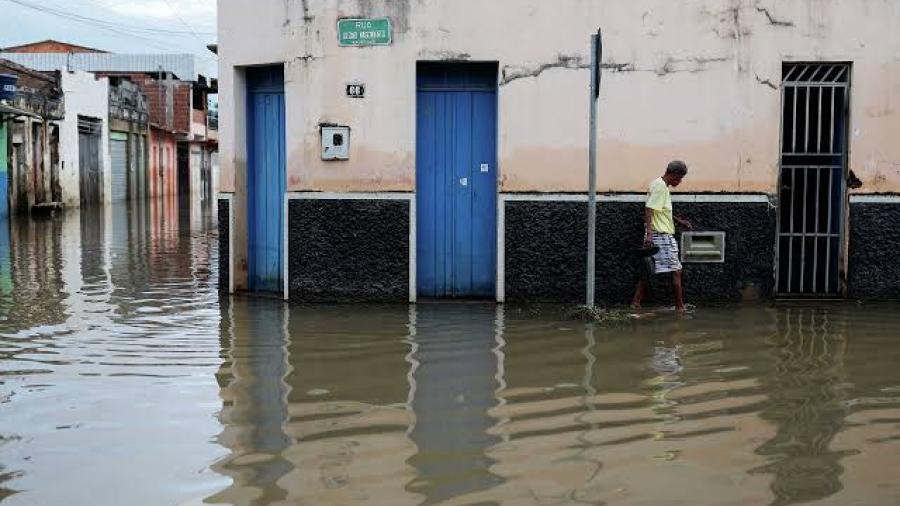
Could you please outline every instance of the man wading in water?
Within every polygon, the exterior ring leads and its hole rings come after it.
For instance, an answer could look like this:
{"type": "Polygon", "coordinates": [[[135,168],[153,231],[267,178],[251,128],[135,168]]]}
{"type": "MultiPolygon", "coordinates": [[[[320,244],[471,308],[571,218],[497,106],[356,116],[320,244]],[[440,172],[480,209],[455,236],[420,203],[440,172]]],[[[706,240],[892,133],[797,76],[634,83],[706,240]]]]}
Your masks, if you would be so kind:
{"type": "MultiPolygon", "coordinates": [[[[650,184],[644,215],[645,220],[644,248],[658,247],[658,251],[653,257],[655,274],[671,272],[673,276],[673,285],[677,311],[681,313],[685,311],[682,284],[682,267],[679,257],[678,245],[675,239],[675,221],[688,230],[693,229],[690,222],[674,215],[669,187],[677,187],[687,173],[687,167],[683,161],[673,161],[668,164],[665,174],[650,184]]],[[[639,308],[647,290],[646,280],[642,279],[638,281],[631,307],[639,308]]]]}

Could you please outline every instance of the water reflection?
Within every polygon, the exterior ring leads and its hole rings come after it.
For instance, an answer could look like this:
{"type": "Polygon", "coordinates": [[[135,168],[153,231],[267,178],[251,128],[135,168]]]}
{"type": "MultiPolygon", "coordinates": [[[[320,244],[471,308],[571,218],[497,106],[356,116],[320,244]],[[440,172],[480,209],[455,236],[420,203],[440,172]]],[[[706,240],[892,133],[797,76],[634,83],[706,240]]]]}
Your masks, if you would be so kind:
{"type": "Polygon", "coordinates": [[[158,235],[143,225],[150,217],[139,209],[116,205],[107,209],[75,211],[38,219],[16,217],[9,220],[7,254],[0,250],[0,274],[7,274],[12,290],[0,290],[0,364],[0,496],[5,504],[115,504],[127,494],[137,498],[131,504],[159,504],[201,489],[206,496],[222,479],[204,470],[205,465],[182,457],[182,451],[209,460],[222,451],[208,441],[216,432],[208,410],[217,405],[210,370],[218,365],[218,341],[210,330],[217,301],[210,265],[215,262],[215,230],[208,219],[199,228],[170,230],[158,235]],[[153,474],[153,481],[139,478],[153,474]]]}
{"type": "Polygon", "coordinates": [[[233,484],[228,490],[210,498],[211,503],[229,499],[243,504],[269,504],[286,499],[289,492],[280,486],[278,481],[293,469],[294,465],[284,457],[284,451],[294,443],[284,430],[289,418],[287,397],[291,389],[285,380],[290,370],[288,359],[287,310],[283,304],[270,301],[248,301],[244,304],[232,305],[226,298],[221,305],[222,317],[221,332],[226,359],[217,375],[221,389],[223,407],[220,417],[222,424],[230,429],[220,435],[219,442],[231,450],[231,456],[215,465],[214,469],[232,478],[233,484]]]}
{"type": "Polygon", "coordinates": [[[565,319],[560,309],[471,304],[291,306],[277,300],[219,296],[216,285],[217,247],[213,216],[208,208],[179,208],[175,199],[135,207],[91,210],[43,220],[12,221],[0,229],[0,501],[3,505],[62,504],[157,504],[569,504],[576,503],[695,504],[900,504],[896,469],[900,462],[899,314],[893,306],[836,305],[826,307],[702,309],[685,321],[663,313],[620,327],[597,327],[565,319]]]}
{"type": "Polygon", "coordinates": [[[489,470],[496,461],[485,454],[488,449],[499,442],[500,438],[488,432],[497,422],[487,413],[499,403],[496,397],[498,385],[498,354],[494,352],[496,346],[497,306],[482,304],[426,304],[414,309],[414,338],[417,348],[413,356],[419,366],[412,375],[415,386],[411,406],[415,416],[415,423],[409,434],[418,451],[408,462],[416,469],[417,478],[409,484],[408,488],[425,496],[424,503],[429,504],[487,489],[501,483],[502,479],[489,470]]]}
{"type": "Polygon", "coordinates": [[[788,309],[776,316],[776,331],[772,337],[773,374],[765,378],[770,394],[770,406],[760,412],[760,417],[777,425],[777,434],[757,449],[757,453],[773,458],[773,462],[751,472],[772,474],[774,478],[771,487],[775,495],[774,505],[789,504],[820,499],[833,495],[841,489],[842,458],[855,452],[831,450],[832,440],[845,424],[846,375],[843,366],[847,343],[845,321],[832,322],[828,310],[788,309]]]}

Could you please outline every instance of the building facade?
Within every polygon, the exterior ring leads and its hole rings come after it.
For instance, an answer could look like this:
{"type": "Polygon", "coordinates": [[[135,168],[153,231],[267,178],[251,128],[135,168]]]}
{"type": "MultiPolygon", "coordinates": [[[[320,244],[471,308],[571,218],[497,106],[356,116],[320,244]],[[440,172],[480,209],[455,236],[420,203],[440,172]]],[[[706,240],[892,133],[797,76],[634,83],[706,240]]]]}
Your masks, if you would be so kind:
{"type": "Polygon", "coordinates": [[[16,77],[15,91],[11,99],[4,100],[2,106],[2,121],[6,124],[4,141],[7,145],[6,166],[6,185],[8,213],[28,213],[36,209],[52,205],[61,200],[59,152],[59,121],[63,116],[64,103],[59,74],[37,72],[0,58],[0,73],[16,77]]]}
{"type": "Polygon", "coordinates": [[[331,4],[219,1],[221,181],[219,206],[223,289],[276,292],[292,300],[411,300],[448,297],[579,302],[585,292],[590,35],[603,29],[602,81],[599,101],[597,294],[607,302],[627,302],[639,272],[632,252],[640,242],[643,192],[671,159],[685,159],[691,171],[675,197],[676,212],[690,218],[702,235],[687,238],[685,274],[688,297],[697,302],[733,302],[756,297],[900,297],[900,270],[890,258],[900,239],[892,230],[900,218],[900,146],[891,139],[900,126],[900,113],[890,105],[900,96],[900,40],[893,35],[900,13],[889,0],[868,1],[865,8],[836,1],[763,2],[747,0],[613,2],[524,0],[432,2],[357,0],[331,4]]]}
{"type": "Polygon", "coordinates": [[[101,206],[111,201],[112,167],[110,156],[109,124],[110,118],[109,102],[110,88],[108,79],[95,77],[92,73],[80,72],[61,72],[62,91],[65,98],[64,117],[60,122],[60,181],[62,192],[62,203],[67,207],[86,207],[101,206]]]}
{"type": "Polygon", "coordinates": [[[109,131],[110,171],[109,201],[140,200],[146,197],[174,196],[180,193],[199,200],[211,190],[212,168],[209,162],[218,148],[217,133],[208,120],[208,95],[216,93],[216,82],[201,75],[196,56],[183,54],[115,54],[55,41],[43,41],[4,49],[0,56],[32,69],[45,72],[84,71],[111,80],[108,100],[109,116],[106,126],[109,131]]]}

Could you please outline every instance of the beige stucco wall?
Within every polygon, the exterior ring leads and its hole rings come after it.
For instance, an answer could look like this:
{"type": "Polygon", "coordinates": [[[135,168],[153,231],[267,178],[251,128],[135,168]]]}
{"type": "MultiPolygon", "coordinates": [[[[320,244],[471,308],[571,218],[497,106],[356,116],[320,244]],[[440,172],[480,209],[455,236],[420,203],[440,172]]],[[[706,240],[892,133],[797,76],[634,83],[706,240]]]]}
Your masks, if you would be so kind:
{"type": "Polygon", "coordinates": [[[462,59],[499,61],[499,166],[502,191],[582,191],[586,190],[588,53],[590,33],[600,25],[604,31],[606,69],[600,103],[599,190],[642,190],[671,157],[686,159],[693,171],[682,189],[689,191],[774,191],[778,164],[779,92],[767,83],[779,83],[781,61],[799,60],[853,61],[850,166],[865,183],[861,191],[900,191],[900,144],[891,140],[900,127],[900,114],[895,105],[900,95],[900,4],[894,0],[697,0],[674,2],[667,0],[600,1],[594,0],[464,0],[421,2],[406,0],[344,0],[333,2],[219,0],[221,124],[221,191],[235,191],[235,173],[244,174],[242,66],[286,62],[288,180],[289,190],[373,191],[415,189],[415,61],[420,60],[462,59]],[[336,20],[341,17],[372,17],[390,15],[394,26],[394,44],[388,47],[344,48],[337,45],[336,20]],[[322,162],[319,158],[318,123],[338,122],[353,127],[350,162],[322,162]],[[344,84],[359,80],[367,85],[366,99],[346,98],[344,84]]]}

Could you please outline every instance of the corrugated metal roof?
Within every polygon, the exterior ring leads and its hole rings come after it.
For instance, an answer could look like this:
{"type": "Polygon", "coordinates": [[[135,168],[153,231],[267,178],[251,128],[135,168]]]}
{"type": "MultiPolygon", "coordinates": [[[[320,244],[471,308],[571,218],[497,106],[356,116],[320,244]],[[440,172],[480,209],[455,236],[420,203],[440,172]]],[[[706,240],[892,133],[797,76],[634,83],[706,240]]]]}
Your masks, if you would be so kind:
{"type": "Polygon", "coordinates": [[[72,70],[79,70],[91,72],[154,72],[165,71],[173,73],[178,79],[196,81],[198,74],[196,56],[189,54],[121,54],[99,53],[0,53],[0,57],[39,71],[72,70]]]}

